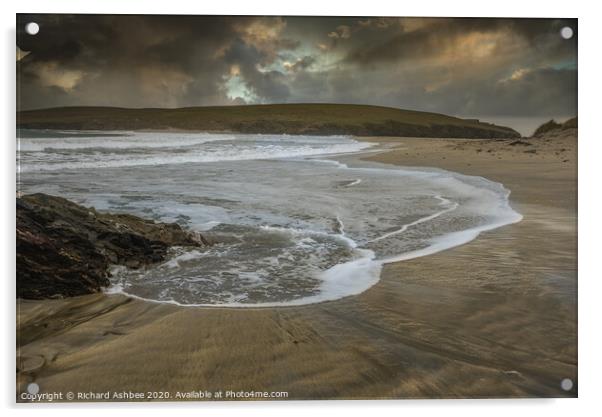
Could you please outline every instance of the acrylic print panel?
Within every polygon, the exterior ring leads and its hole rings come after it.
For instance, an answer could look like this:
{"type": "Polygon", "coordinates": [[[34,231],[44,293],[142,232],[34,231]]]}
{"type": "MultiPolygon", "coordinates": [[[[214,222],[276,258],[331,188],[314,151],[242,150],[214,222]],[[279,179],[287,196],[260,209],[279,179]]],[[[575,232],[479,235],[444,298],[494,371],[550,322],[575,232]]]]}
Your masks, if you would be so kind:
{"type": "Polygon", "coordinates": [[[577,23],[575,19],[97,15],[22,14],[17,16],[17,197],[16,202],[17,402],[157,401],[577,397],[576,239],[577,141],[577,23]]]}

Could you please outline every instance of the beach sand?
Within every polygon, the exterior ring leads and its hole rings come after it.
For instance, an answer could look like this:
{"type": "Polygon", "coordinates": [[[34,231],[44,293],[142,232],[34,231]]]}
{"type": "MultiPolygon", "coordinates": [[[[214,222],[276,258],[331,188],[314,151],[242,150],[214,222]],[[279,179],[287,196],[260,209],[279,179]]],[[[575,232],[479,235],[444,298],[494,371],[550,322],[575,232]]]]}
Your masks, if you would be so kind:
{"type": "Polygon", "coordinates": [[[172,400],[178,392],[207,391],[287,391],[289,399],[320,399],[546,397],[576,397],[577,386],[576,138],[559,136],[548,141],[532,139],[533,145],[513,144],[513,140],[490,141],[437,139],[361,138],[382,143],[383,152],[372,154],[366,159],[397,165],[437,167],[502,182],[511,192],[511,205],[525,217],[521,222],[483,233],[471,243],[428,256],[385,266],[380,282],[360,295],[336,301],[299,307],[252,309],[188,308],[129,299],[121,295],[98,294],[65,300],[18,301],[17,392],[24,392],[28,383],[35,381],[42,392],[169,392],[172,400]],[[575,383],[569,392],[560,388],[562,379],[569,378],[575,383]]]}

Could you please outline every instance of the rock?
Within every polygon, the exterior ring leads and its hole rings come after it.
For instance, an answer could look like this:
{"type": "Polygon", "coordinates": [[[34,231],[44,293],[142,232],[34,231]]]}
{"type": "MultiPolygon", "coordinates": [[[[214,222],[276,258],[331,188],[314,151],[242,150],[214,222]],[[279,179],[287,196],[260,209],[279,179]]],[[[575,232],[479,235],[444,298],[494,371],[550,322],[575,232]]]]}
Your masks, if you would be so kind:
{"type": "Polygon", "coordinates": [[[42,194],[31,194],[16,199],[16,231],[17,297],[32,299],[61,298],[97,292],[109,285],[108,269],[111,264],[124,265],[131,268],[138,268],[165,260],[170,246],[201,246],[209,243],[200,233],[196,235],[185,231],[177,224],[158,223],[131,215],[98,213],[92,208],[86,208],[63,198],[42,194]]]}

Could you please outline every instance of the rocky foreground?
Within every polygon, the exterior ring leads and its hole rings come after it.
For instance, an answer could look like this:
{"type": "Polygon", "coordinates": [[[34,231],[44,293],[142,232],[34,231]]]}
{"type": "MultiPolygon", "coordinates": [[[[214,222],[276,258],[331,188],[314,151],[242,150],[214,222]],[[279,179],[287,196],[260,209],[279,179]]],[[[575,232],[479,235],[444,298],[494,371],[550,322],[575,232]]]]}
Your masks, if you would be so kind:
{"type": "Polygon", "coordinates": [[[132,268],[139,268],[165,260],[170,246],[200,246],[208,244],[204,237],[186,232],[177,224],[158,223],[126,214],[115,214],[99,213],[94,209],[81,206],[63,198],[42,194],[31,194],[16,199],[16,245],[17,297],[29,299],[61,298],[97,292],[109,285],[109,265],[122,265],[132,268]]]}

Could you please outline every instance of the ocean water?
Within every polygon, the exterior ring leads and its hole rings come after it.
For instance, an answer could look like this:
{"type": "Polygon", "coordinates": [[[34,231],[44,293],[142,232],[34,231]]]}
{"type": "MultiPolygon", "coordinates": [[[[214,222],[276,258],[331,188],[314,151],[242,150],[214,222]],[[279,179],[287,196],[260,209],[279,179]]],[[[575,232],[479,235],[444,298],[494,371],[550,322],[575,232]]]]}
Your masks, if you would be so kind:
{"type": "Polygon", "coordinates": [[[173,248],[169,259],[162,264],[139,270],[115,267],[108,292],[121,293],[148,300],[182,305],[246,307],[298,305],[334,300],[361,293],[378,282],[383,264],[431,254],[473,240],[480,232],[519,221],[522,217],[509,206],[507,190],[500,183],[432,168],[403,168],[358,161],[356,153],[370,151],[371,145],[342,136],[308,136],[133,132],[73,132],[20,130],[18,146],[18,186],[23,193],[43,192],[64,197],[99,210],[129,213],[165,222],[176,222],[187,229],[201,232],[217,243],[207,248],[173,248]]]}

